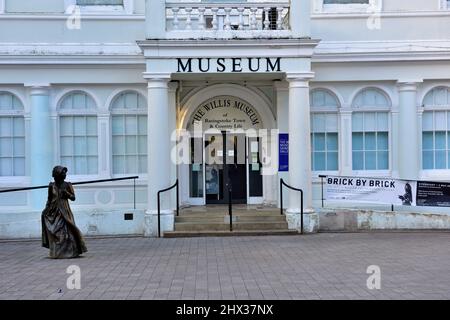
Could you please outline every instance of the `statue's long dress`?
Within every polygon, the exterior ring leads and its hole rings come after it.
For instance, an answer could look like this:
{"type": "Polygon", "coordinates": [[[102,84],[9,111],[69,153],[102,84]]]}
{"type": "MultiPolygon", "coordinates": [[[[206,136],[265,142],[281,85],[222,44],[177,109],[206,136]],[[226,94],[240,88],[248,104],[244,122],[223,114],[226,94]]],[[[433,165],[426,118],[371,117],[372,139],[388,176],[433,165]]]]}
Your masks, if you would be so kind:
{"type": "Polygon", "coordinates": [[[69,182],[64,182],[59,186],[52,182],[49,186],[48,191],[48,200],[45,208],[42,213],[42,246],[50,249],[50,258],[74,258],[87,251],[82,235],[78,228],[76,227],[73,215],[69,205],[68,199],[75,200],[75,194],[72,186],[69,182]]]}

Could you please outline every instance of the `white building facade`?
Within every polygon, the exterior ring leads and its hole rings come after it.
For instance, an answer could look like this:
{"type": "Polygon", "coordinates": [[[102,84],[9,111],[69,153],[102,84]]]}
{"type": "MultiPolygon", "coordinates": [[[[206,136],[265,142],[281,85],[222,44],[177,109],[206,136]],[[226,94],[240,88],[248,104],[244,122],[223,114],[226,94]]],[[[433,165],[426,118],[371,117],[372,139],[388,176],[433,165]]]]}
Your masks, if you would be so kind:
{"type": "MultiPolygon", "coordinates": [[[[439,0],[332,0],[214,1],[136,0],[44,0],[37,2],[10,0],[0,0],[0,189],[25,187],[49,184],[53,165],[60,164],[68,167],[70,182],[138,176],[135,195],[132,180],[79,186],[73,208],[83,231],[89,234],[155,234],[157,192],[179,180],[181,205],[224,204],[228,202],[227,185],[232,184],[234,202],[279,206],[279,178],[303,190],[305,210],[312,216],[321,199],[319,174],[442,181],[450,180],[450,33],[446,26],[450,20],[450,2],[439,0]],[[279,159],[280,139],[288,133],[288,161],[279,159]],[[134,220],[124,220],[123,213],[134,213],[134,220]]],[[[46,190],[0,194],[0,237],[31,237],[39,235],[39,213],[45,205],[46,190]]],[[[163,229],[173,230],[174,194],[162,196],[163,229]]],[[[288,221],[295,221],[300,211],[300,199],[294,192],[286,201],[288,221]]]]}

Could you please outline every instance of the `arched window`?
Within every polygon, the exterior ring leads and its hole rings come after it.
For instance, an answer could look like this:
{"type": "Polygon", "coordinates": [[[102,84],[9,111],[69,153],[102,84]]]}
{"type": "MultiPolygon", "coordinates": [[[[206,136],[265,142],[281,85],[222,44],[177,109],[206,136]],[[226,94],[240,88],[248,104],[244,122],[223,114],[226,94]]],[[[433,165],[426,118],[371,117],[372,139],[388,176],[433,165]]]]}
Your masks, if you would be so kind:
{"type": "Polygon", "coordinates": [[[25,137],[24,112],[24,107],[20,100],[14,95],[8,92],[0,92],[0,176],[25,176],[25,137]]]}
{"type": "Polygon", "coordinates": [[[59,110],[60,154],[61,164],[68,168],[70,174],[79,175],[94,175],[98,173],[98,142],[97,119],[97,108],[94,100],[87,94],[78,90],[65,96],[59,105],[59,110]]]}
{"type": "Polygon", "coordinates": [[[337,171],[339,167],[338,154],[338,109],[340,105],[338,99],[330,91],[323,89],[316,89],[310,92],[311,113],[311,136],[312,158],[312,167],[313,171],[337,171]]]}
{"type": "Polygon", "coordinates": [[[450,169],[450,88],[444,87],[439,87],[431,90],[425,97],[423,103],[425,110],[423,114],[422,131],[422,166],[424,170],[443,169],[450,169]]]}
{"type": "Polygon", "coordinates": [[[134,174],[147,172],[147,104],[145,98],[139,93],[132,91],[127,91],[118,95],[113,101],[111,105],[112,121],[111,131],[112,133],[112,148],[113,174],[134,174]]]}
{"type": "Polygon", "coordinates": [[[361,90],[355,98],[352,105],[353,112],[352,117],[352,146],[353,170],[389,170],[389,110],[391,106],[390,100],[381,90],[372,88],[361,90]]]}

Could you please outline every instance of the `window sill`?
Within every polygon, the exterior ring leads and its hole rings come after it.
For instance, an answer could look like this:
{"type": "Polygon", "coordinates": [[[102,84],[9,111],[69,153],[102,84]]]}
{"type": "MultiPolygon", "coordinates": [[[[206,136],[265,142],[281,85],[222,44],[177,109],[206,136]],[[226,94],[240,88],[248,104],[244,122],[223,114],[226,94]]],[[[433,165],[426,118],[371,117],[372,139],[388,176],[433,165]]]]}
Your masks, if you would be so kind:
{"type": "Polygon", "coordinates": [[[353,176],[358,177],[377,178],[390,178],[391,176],[392,175],[390,170],[354,170],[352,173],[353,176]]]}
{"type": "Polygon", "coordinates": [[[323,13],[364,13],[368,12],[371,8],[371,5],[367,4],[359,4],[361,5],[356,4],[350,5],[351,4],[344,5],[346,4],[327,4],[323,6],[322,10],[318,11],[318,12],[323,13]]]}
{"type": "Polygon", "coordinates": [[[133,3],[134,5],[134,0],[124,0],[122,5],[76,5],[77,1],[75,0],[65,0],[65,9],[66,7],[65,14],[73,14],[75,5],[79,9],[81,14],[94,15],[103,14],[116,15],[133,14],[134,8],[133,3]]]}
{"type": "Polygon", "coordinates": [[[112,6],[79,6],[80,8],[80,12],[83,14],[87,13],[88,14],[108,13],[109,14],[122,14],[126,13],[124,6],[116,6],[110,5],[112,6]]]}
{"type": "Polygon", "coordinates": [[[324,4],[322,0],[315,0],[314,9],[314,14],[337,14],[344,13],[342,14],[357,13],[366,13],[371,14],[382,11],[382,0],[369,0],[369,3],[353,4],[324,4]]]}
{"type": "Polygon", "coordinates": [[[30,187],[30,177],[28,176],[1,176],[0,179],[0,189],[4,189],[21,188],[30,187]]]}

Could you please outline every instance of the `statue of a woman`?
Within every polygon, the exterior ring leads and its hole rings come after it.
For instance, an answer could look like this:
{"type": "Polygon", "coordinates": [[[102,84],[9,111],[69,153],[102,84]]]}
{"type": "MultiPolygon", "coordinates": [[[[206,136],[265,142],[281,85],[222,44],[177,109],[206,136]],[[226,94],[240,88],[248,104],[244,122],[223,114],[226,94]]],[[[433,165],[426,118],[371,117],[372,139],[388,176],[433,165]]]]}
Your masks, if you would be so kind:
{"type": "Polygon", "coordinates": [[[84,240],[79,230],[76,226],[72,212],[70,208],[68,200],[75,201],[75,194],[71,183],[63,181],[66,179],[67,168],[60,166],[55,166],[52,173],[54,181],[49,184],[48,191],[48,198],[45,209],[43,210],[41,218],[42,224],[42,246],[50,249],[50,258],[59,259],[70,258],[74,258],[87,251],[84,240]]]}

